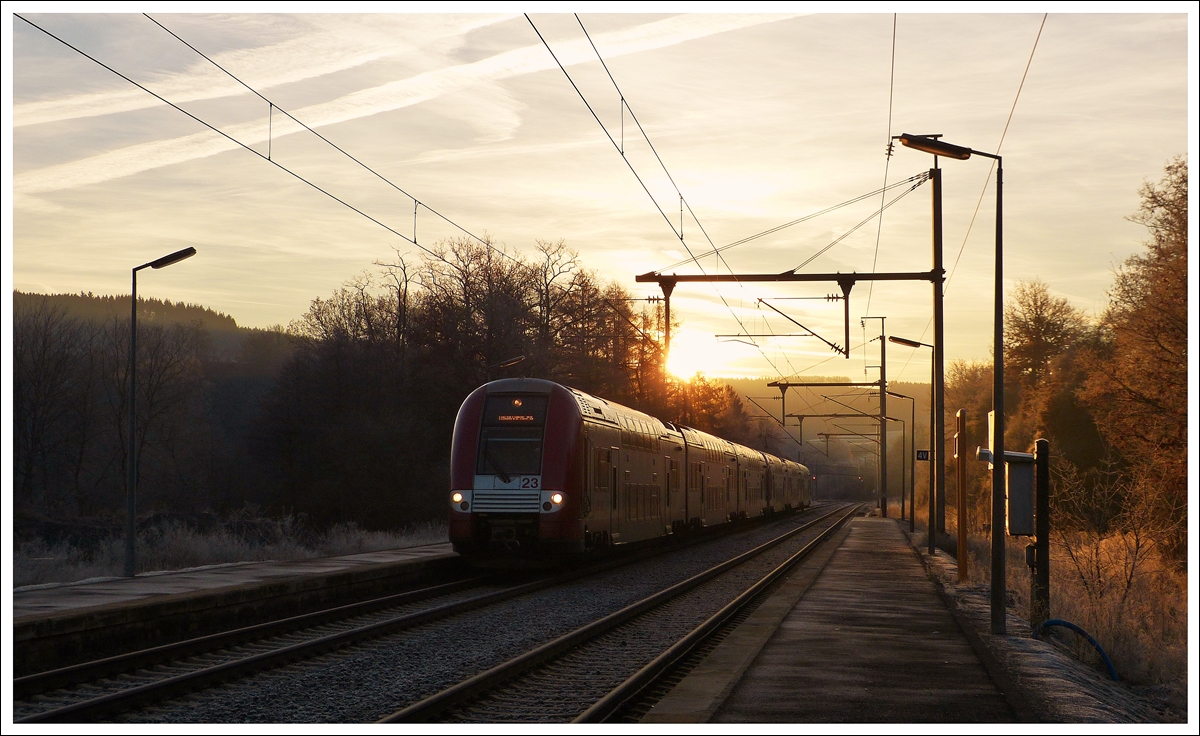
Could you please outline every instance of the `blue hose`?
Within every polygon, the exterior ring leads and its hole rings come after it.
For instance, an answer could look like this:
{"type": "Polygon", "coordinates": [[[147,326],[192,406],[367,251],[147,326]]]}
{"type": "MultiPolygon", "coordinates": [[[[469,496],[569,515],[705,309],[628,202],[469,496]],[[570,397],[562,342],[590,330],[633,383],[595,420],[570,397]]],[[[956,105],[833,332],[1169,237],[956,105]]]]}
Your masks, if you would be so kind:
{"type": "Polygon", "coordinates": [[[1091,645],[1095,648],[1102,658],[1113,681],[1120,681],[1110,658],[1098,642],[1086,631],[1081,627],[1073,623],[1059,619],[1051,619],[1043,622],[1033,631],[1033,638],[1040,638],[1040,633],[1042,629],[1052,626],[1061,626],[1069,629],[1085,637],[1091,645]]]}

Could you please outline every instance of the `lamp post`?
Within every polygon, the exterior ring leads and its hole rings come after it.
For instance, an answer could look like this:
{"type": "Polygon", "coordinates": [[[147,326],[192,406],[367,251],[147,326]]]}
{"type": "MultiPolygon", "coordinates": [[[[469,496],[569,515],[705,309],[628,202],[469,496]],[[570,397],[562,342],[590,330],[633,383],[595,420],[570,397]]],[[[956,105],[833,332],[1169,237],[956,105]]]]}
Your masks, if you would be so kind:
{"type": "MultiPolygon", "coordinates": [[[[905,515],[906,491],[907,485],[905,464],[902,461],[902,465],[900,497],[900,520],[903,521],[905,515]]],[[[894,421],[900,423],[902,431],[902,459],[907,455],[907,431],[908,423],[903,420],[898,418],[886,417],[886,421],[894,421]]],[[[896,396],[896,394],[888,392],[890,396],[896,396]]]]}
{"type": "Polygon", "coordinates": [[[197,251],[194,247],[188,247],[139,266],[132,269],[131,314],[131,324],[129,370],[129,438],[127,480],[127,510],[124,571],[125,577],[135,577],[137,457],[136,426],[136,391],[137,327],[136,323],[137,307],[137,272],[145,268],[160,269],[195,255],[197,251]]]}
{"type": "MultiPolygon", "coordinates": [[[[896,392],[888,391],[890,396],[910,400],[910,421],[908,425],[912,427],[913,447],[912,451],[905,449],[905,455],[908,459],[909,465],[909,481],[910,485],[909,498],[909,509],[910,533],[915,530],[915,405],[915,399],[896,392]]],[[[902,520],[903,518],[903,503],[902,505],[902,520]]]]}
{"type": "Polygon", "coordinates": [[[992,464],[991,576],[991,633],[1001,635],[1006,634],[1005,567],[1005,517],[1004,412],[1003,301],[1003,198],[1002,156],[950,144],[929,137],[902,134],[899,139],[904,146],[939,156],[960,160],[968,160],[972,154],[994,159],[997,163],[995,239],[994,350],[994,379],[993,398],[994,426],[992,456],[1001,460],[992,464]]]}
{"type": "MultiPolygon", "coordinates": [[[[937,409],[935,398],[936,359],[931,366],[930,445],[929,501],[928,542],[928,551],[930,555],[935,554],[936,526],[936,505],[935,464],[941,461],[941,449],[936,441],[936,425],[934,420],[937,409]]],[[[892,335],[887,339],[891,342],[913,348],[927,347],[933,349],[933,345],[892,335]]],[[[914,517],[910,530],[915,529],[915,510],[914,517]]],[[[915,445],[915,424],[914,426],[914,447],[915,445]]],[[[915,475],[914,477],[914,494],[915,492],[915,475]]],[[[913,404],[915,414],[915,400],[913,404]]],[[[936,349],[933,353],[936,357],[936,349]]]]}
{"type": "Polygon", "coordinates": [[[879,458],[880,474],[881,514],[886,519],[888,515],[888,473],[887,450],[887,400],[886,353],[886,343],[883,339],[885,334],[885,323],[886,317],[880,316],[878,317],[865,317],[859,322],[865,326],[865,319],[879,319],[881,327],[880,341],[881,355],[879,386],[880,390],[879,423],[881,441],[879,458]]]}

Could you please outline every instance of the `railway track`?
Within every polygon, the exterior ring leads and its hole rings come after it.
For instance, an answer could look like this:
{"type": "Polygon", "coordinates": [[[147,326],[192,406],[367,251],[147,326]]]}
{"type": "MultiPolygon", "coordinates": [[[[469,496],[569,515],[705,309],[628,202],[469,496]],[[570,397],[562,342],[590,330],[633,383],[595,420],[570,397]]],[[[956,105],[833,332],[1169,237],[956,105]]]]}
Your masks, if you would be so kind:
{"type": "Polygon", "coordinates": [[[280,620],[14,679],[14,722],[94,722],[146,706],[373,639],[456,616],[617,567],[632,564],[665,551],[645,551],[566,573],[514,585],[499,585],[490,577],[473,578],[280,620]]]}
{"type": "Polygon", "coordinates": [[[803,558],[856,513],[858,505],[841,507],[734,558],[624,608],[387,716],[379,722],[602,722],[618,716],[642,699],[674,668],[729,623],[752,607],[803,558]],[[715,612],[696,620],[705,600],[729,601],[715,612]],[[751,569],[753,582],[747,586],[735,578],[751,569]],[[786,542],[807,539],[798,549],[791,549],[786,542]],[[729,597],[730,580],[741,592],[729,597]],[[809,539],[802,534],[815,528],[820,531],[809,539]]]}

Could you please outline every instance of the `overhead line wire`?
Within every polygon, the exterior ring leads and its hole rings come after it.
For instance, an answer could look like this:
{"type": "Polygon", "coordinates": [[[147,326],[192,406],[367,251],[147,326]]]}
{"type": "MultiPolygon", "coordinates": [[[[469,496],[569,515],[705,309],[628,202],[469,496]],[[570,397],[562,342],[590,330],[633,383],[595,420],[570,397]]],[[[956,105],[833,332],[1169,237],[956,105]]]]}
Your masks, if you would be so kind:
{"type": "MultiPolygon", "coordinates": [[[[573,79],[566,71],[564,66],[527,14],[524,14],[527,20],[588,109],[610,141],[620,153],[622,148],[615,141],[573,79]]],[[[689,253],[695,259],[690,248],[688,247],[681,234],[675,227],[668,216],[651,193],[643,180],[622,152],[622,158],[639,183],[650,198],[664,220],[689,253]]]]}
{"type": "MultiPolygon", "coordinates": [[[[920,179],[928,179],[928,172],[922,172],[906,179],[855,197],[851,199],[779,225],[730,243],[710,251],[700,253],[698,258],[703,258],[732,248],[828,213],[859,202],[892,189],[920,179]]],[[[691,259],[686,259],[664,267],[660,271],[676,268],[691,262],[691,259]]]]}
{"type": "MultiPolygon", "coordinates": [[[[658,161],[664,172],[679,195],[682,203],[684,200],[679,188],[658,153],[632,109],[628,104],[606,63],[593,42],[577,13],[574,16],[576,20],[603,67],[620,96],[625,109],[629,111],[631,117],[634,121],[645,140],[658,161]]],[[[693,214],[693,218],[699,227],[700,224],[691,211],[690,205],[688,205],[689,213],[693,214]]],[[[682,232],[680,235],[682,239],[682,232]]]]}
{"type": "MultiPolygon", "coordinates": [[[[1001,149],[1033,59],[1046,21],[1049,13],[1045,13],[1040,25],[1028,60],[999,140],[996,150],[998,156],[1001,149]]],[[[983,187],[970,221],[960,249],[956,257],[955,263],[946,279],[943,289],[943,297],[946,293],[950,281],[954,275],[980,208],[995,168],[996,161],[991,159],[991,165],[983,187]]],[[[916,351],[910,353],[908,359],[897,375],[897,379],[902,376],[916,351]]],[[[932,316],[920,336],[923,340],[932,323],[932,316]]]]}
{"type": "MultiPolygon", "coordinates": [[[[894,91],[895,54],[896,44],[896,31],[898,14],[894,12],[891,52],[887,133],[887,141],[884,176],[884,187],[886,188],[891,158],[894,144],[891,138],[894,91]]],[[[881,211],[878,225],[872,271],[876,271],[883,219],[881,211]]],[[[874,282],[869,283],[868,297],[865,314],[869,316],[874,282]]],[[[881,209],[883,205],[883,195],[881,195],[881,209]]]]}
{"type": "MultiPolygon", "coordinates": [[[[634,112],[628,103],[623,93],[583,23],[579,16],[576,12],[574,16],[576,20],[613,85],[620,98],[623,111],[627,110],[650,149],[679,197],[681,206],[681,221],[678,236],[703,274],[704,270],[700,264],[699,260],[686,245],[683,234],[683,226],[682,211],[685,206],[689,214],[709,244],[712,250],[703,255],[716,254],[718,259],[717,269],[723,261],[740,288],[745,289],[744,285],[737,279],[733,269],[720,253],[722,249],[717,248],[701,222],[670,173],[665,163],[634,112]]],[[[718,285],[715,290],[745,333],[745,326],[721,293],[718,285]]],[[[783,374],[774,363],[767,357],[765,352],[755,339],[750,338],[752,343],[782,378],[783,374]]],[[[783,352],[785,359],[794,372],[795,368],[791,363],[790,356],[783,352]]],[[[764,316],[764,323],[770,329],[768,322],[764,316]]],[[[625,157],[623,147],[620,154],[625,157]]]]}
{"type": "Polygon", "coordinates": [[[250,146],[239,141],[218,128],[144,86],[89,54],[24,17],[14,12],[14,16],[104,68],[190,118],[271,164],[353,211],[439,260],[446,261],[443,256],[419,244],[415,241],[288,168],[269,158],[250,146]]]}
{"type": "MultiPolygon", "coordinates": [[[[416,215],[415,209],[418,205],[490,249],[511,260],[518,261],[513,256],[497,248],[486,240],[476,235],[423,202],[323,135],[268,98],[217,62],[147,13],[142,14],[159,27],[265,102],[269,104],[272,110],[277,109],[296,123],[403,195],[414,201],[414,220],[416,215]]],[[[416,245],[414,221],[414,239],[405,238],[416,245]]],[[[268,153],[267,159],[273,161],[268,153]]]]}
{"type": "Polygon", "coordinates": [[[877,216],[882,217],[883,212],[923,184],[928,178],[924,177],[918,179],[909,189],[901,193],[885,204],[881,208],[864,219],[797,266],[791,271],[797,271],[810,263],[857,230],[865,225],[877,216]]]}
{"type": "MultiPolygon", "coordinates": [[[[609,78],[618,94],[622,103],[622,109],[629,111],[631,117],[637,126],[639,131],[657,160],[660,166],[678,195],[681,207],[681,217],[680,228],[677,234],[680,240],[688,251],[689,255],[693,255],[693,259],[700,268],[703,274],[704,270],[698,260],[687,246],[683,233],[683,226],[682,211],[685,207],[711,247],[713,252],[718,254],[718,259],[717,268],[719,269],[721,262],[725,263],[726,268],[728,268],[732,277],[733,275],[737,284],[744,289],[744,286],[737,280],[733,270],[720,254],[714,243],[692,208],[690,204],[683,195],[678,185],[673,178],[650,138],[626,99],[622,91],[590,36],[577,13],[574,16],[576,20],[609,78]]],[[[721,293],[718,286],[716,289],[718,295],[745,332],[745,327],[734,311],[732,307],[721,293]]],[[[783,374],[767,356],[759,344],[751,338],[751,341],[764,357],[782,378],[783,374]]],[[[632,164],[629,163],[623,149],[621,149],[622,157],[626,159],[628,165],[632,168],[632,164]]],[[[597,122],[603,125],[597,116],[597,122]]],[[[546,43],[543,37],[543,43],[546,43]]],[[[789,364],[790,366],[790,359],[788,359],[789,364]]],[[[530,22],[532,26],[532,20],[530,22]]]]}
{"type": "MultiPolygon", "coordinates": [[[[1049,14],[1045,13],[1040,25],[1017,91],[997,146],[995,153],[999,155],[1029,70],[1037,48],[1044,26],[1049,14]]],[[[943,288],[943,296],[948,288],[949,282],[953,277],[964,250],[972,228],[996,165],[996,159],[990,159],[989,171],[979,198],[954,264],[943,288]]]]}
{"type": "MultiPolygon", "coordinates": [[[[566,69],[553,50],[527,13],[525,15],[527,21],[566,77],[576,92],[614,147],[620,153],[622,158],[643,189],[672,231],[703,273],[705,272],[703,267],[689,246],[688,246],[681,230],[677,230],[667,214],[665,212],[625,154],[622,148],[612,137],[587,99],[566,69]]],[[[725,298],[718,290],[718,295],[729,310],[734,318],[742,328],[744,332],[748,332],[745,328],[741,320],[725,298]]],[[[767,355],[760,346],[755,342],[755,346],[764,358],[781,377],[783,374],[775,364],[767,355]]],[[[674,181],[670,176],[669,172],[666,172],[669,180],[670,179],[681,199],[681,204],[686,202],[674,181]]],[[[623,110],[628,109],[632,118],[637,122],[636,116],[626,101],[623,106],[623,110]]],[[[653,151],[653,145],[649,140],[640,124],[641,123],[637,123],[639,128],[647,142],[653,151]]],[[[694,212],[692,212],[693,217],[704,234],[706,238],[708,237],[706,232],[703,227],[695,217],[694,212]]],[[[610,79],[624,101],[624,96],[609,73],[610,79]]],[[[665,165],[655,150],[655,156],[666,171],[665,165]]],[[[593,43],[592,46],[603,66],[604,63],[593,43]]],[[[690,205],[686,205],[690,213],[691,211],[690,205]]],[[[606,71],[608,67],[604,64],[606,71]]],[[[711,246],[711,238],[709,240],[711,246]]]]}

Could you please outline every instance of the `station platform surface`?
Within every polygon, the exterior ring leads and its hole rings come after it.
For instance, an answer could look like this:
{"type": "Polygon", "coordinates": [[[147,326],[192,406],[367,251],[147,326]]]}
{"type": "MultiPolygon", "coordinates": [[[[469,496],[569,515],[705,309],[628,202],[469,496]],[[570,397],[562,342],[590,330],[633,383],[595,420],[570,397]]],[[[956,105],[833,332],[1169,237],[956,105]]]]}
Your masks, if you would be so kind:
{"type": "Polygon", "coordinates": [[[31,586],[13,591],[13,663],[15,675],[23,676],[83,662],[206,635],[394,593],[409,586],[446,582],[461,574],[462,562],[449,543],[317,559],[237,563],[182,570],[146,573],[132,578],[102,578],[67,584],[31,586]]]}
{"type": "Polygon", "coordinates": [[[802,566],[643,718],[642,723],[719,722],[1010,722],[1022,720],[971,645],[894,519],[857,517],[844,527],[836,538],[802,566]]]}
{"type": "Polygon", "coordinates": [[[449,543],[439,544],[334,557],[299,560],[234,563],[181,570],[146,573],[132,578],[101,578],[75,583],[28,586],[13,592],[13,614],[15,622],[30,617],[41,618],[88,608],[134,603],[144,603],[157,598],[218,591],[227,588],[270,585],[287,579],[314,576],[328,576],[368,569],[381,565],[425,562],[445,557],[457,557],[449,543]]]}

